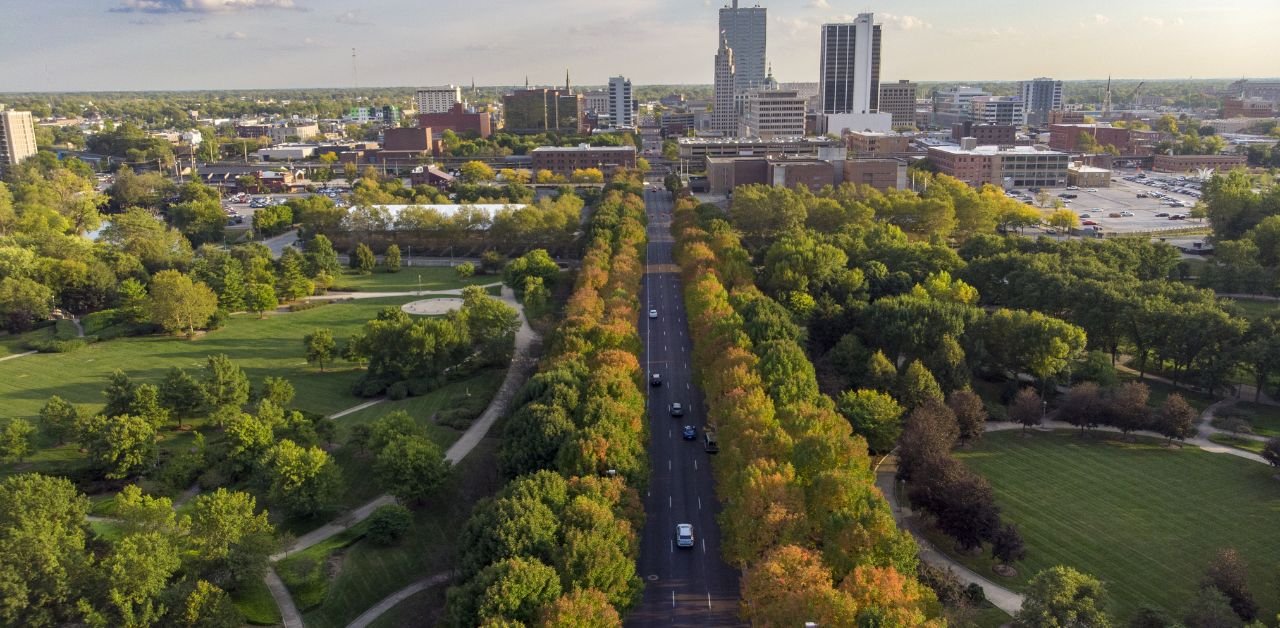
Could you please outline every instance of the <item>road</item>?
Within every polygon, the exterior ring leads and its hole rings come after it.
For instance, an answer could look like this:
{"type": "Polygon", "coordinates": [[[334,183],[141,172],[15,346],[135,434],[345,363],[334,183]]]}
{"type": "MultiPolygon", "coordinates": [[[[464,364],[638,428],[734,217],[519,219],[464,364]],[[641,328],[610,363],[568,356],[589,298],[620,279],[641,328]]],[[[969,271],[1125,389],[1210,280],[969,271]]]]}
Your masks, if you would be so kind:
{"type": "Polygon", "coordinates": [[[667,191],[650,189],[644,193],[649,217],[646,273],[640,297],[642,308],[640,327],[646,374],[660,373],[663,385],[647,386],[651,474],[645,500],[646,521],[641,542],[638,573],[645,581],[643,600],[626,618],[627,627],[666,626],[722,626],[743,625],[737,615],[739,603],[738,572],[720,558],[720,531],[715,517],[720,513],[710,466],[712,455],[703,452],[702,439],[705,415],[702,392],[694,384],[691,363],[692,347],[682,300],[681,283],[672,255],[674,243],[670,233],[672,198],[667,191]],[[677,523],[693,524],[696,542],[693,548],[676,548],[674,534],[677,523]],[[684,417],[675,418],[669,415],[668,404],[676,401],[688,408],[684,417]],[[685,424],[697,427],[698,440],[683,441],[681,429],[685,424]],[[648,318],[648,310],[657,309],[658,318],[648,318]]]}

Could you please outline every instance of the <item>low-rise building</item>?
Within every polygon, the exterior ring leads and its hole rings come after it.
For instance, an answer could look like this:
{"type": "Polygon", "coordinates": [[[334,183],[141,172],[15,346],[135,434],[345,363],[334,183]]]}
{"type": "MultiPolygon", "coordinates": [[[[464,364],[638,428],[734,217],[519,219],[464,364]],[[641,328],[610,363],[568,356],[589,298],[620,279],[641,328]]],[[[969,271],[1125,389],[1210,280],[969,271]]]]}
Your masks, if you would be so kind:
{"type": "Polygon", "coordinates": [[[1062,125],[1073,124],[1085,124],[1085,114],[1081,111],[1073,111],[1061,110],[1059,111],[1049,111],[1047,117],[1047,123],[1051,125],[1058,124],[1062,125]]]}
{"type": "Polygon", "coordinates": [[[636,149],[632,146],[623,146],[619,147],[607,146],[594,147],[585,144],[575,147],[540,147],[531,151],[533,170],[548,170],[555,174],[569,176],[573,171],[591,168],[599,169],[606,174],[619,168],[634,168],[636,164],[636,149]]]}
{"type": "Polygon", "coordinates": [[[1017,145],[1017,126],[1010,124],[983,124],[967,121],[951,125],[951,137],[957,143],[967,136],[975,139],[978,145],[1017,145]]]}
{"type": "Polygon", "coordinates": [[[906,186],[906,161],[894,159],[822,159],[802,157],[743,156],[739,157],[711,157],[707,159],[707,193],[726,195],[738,186],[758,184],[791,188],[801,184],[814,192],[826,186],[847,183],[872,186],[880,190],[901,189],[906,186]]]}
{"type": "Polygon", "coordinates": [[[910,152],[910,146],[913,136],[891,133],[851,132],[844,136],[847,148],[852,155],[859,156],[872,156],[901,155],[910,152]]]}
{"type": "Polygon", "coordinates": [[[281,125],[274,125],[270,127],[269,134],[272,144],[279,144],[311,140],[321,134],[319,127],[315,122],[308,123],[292,123],[281,125]]]}
{"type": "Polygon", "coordinates": [[[1109,187],[1110,185],[1112,171],[1104,168],[1095,167],[1078,162],[1073,162],[1068,168],[1068,184],[1081,187],[1109,187]]]}
{"type": "Polygon", "coordinates": [[[308,159],[316,154],[317,147],[314,145],[282,145],[274,147],[260,149],[255,153],[260,159],[276,161],[297,160],[303,160],[308,159]]]}
{"type": "Polygon", "coordinates": [[[929,160],[943,173],[975,186],[991,184],[1007,188],[1016,187],[1059,187],[1067,185],[1067,169],[1070,159],[1068,153],[1052,150],[1045,150],[1024,146],[979,146],[968,137],[961,146],[933,146],[928,149],[929,160]]]}
{"type": "Polygon", "coordinates": [[[756,138],[686,138],[677,138],[680,159],[696,170],[710,157],[763,156],[792,156],[829,158],[833,155],[843,156],[846,150],[843,141],[826,137],[756,138]]]}
{"type": "Polygon", "coordinates": [[[1222,118],[1269,118],[1276,115],[1276,103],[1262,98],[1237,98],[1229,97],[1223,99],[1222,118]]]}
{"type": "Polygon", "coordinates": [[[1246,156],[1240,155],[1174,155],[1156,154],[1153,159],[1152,171],[1170,173],[1184,173],[1193,172],[1204,169],[1225,170],[1246,166],[1247,162],[1246,156]]]}
{"type": "Polygon", "coordinates": [[[1141,131],[1096,124],[1051,124],[1050,129],[1050,147],[1058,151],[1081,152],[1081,135],[1089,135],[1099,147],[1115,146],[1122,156],[1149,156],[1153,151],[1154,147],[1160,140],[1160,133],[1153,131],[1141,131]]]}
{"type": "Polygon", "coordinates": [[[906,189],[907,164],[904,160],[894,159],[871,158],[869,159],[850,159],[843,162],[843,182],[858,185],[867,185],[881,191],[886,191],[892,189],[906,189]]]}
{"type": "Polygon", "coordinates": [[[459,135],[473,135],[480,138],[488,138],[492,132],[490,115],[486,112],[478,112],[466,109],[462,103],[454,103],[447,112],[420,114],[417,118],[419,127],[431,128],[435,136],[441,135],[446,130],[450,130],[459,135]]]}

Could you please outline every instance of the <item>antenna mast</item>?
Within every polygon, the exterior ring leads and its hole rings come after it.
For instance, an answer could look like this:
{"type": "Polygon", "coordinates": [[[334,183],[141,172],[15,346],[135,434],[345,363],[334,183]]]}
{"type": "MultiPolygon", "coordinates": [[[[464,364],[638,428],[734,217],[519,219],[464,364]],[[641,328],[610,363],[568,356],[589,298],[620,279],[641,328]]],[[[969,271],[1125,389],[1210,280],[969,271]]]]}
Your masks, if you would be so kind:
{"type": "Polygon", "coordinates": [[[353,82],[353,87],[358,90],[359,87],[358,79],[357,56],[356,50],[353,46],[351,56],[352,60],[353,82]]]}

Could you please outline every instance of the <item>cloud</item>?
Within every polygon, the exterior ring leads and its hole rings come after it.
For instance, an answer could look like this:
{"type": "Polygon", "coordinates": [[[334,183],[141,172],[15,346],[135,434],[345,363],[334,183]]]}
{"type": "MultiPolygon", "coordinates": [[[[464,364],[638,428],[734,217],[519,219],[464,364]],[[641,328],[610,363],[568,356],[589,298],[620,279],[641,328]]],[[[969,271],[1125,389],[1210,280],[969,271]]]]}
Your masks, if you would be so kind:
{"type": "Polygon", "coordinates": [[[1111,21],[1109,17],[1105,15],[1101,14],[1094,14],[1094,23],[1098,25],[1103,25],[1107,24],[1111,21]]]}
{"type": "Polygon", "coordinates": [[[933,29],[931,24],[918,17],[909,15],[898,15],[887,13],[876,14],[877,20],[881,22],[884,26],[892,30],[900,30],[904,31],[915,30],[922,30],[933,29]]]}
{"type": "Polygon", "coordinates": [[[1163,18],[1147,16],[1141,17],[1141,23],[1157,27],[1162,27],[1165,25],[1165,21],[1163,18]]]}
{"type": "Polygon", "coordinates": [[[248,39],[248,35],[246,33],[239,31],[234,31],[218,36],[219,39],[228,40],[244,40],[248,39]]]}
{"type": "Polygon", "coordinates": [[[337,16],[336,21],[342,24],[357,26],[370,26],[372,23],[361,18],[358,11],[347,11],[337,16]]]}
{"type": "Polygon", "coordinates": [[[230,12],[255,9],[300,9],[293,0],[122,0],[122,4],[110,11],[117,12],[171,13],[211,13],[230,12]]]}
{"type": "Polygon", "coordinates": [[[831,9],[829,2],[826,0],[812,0],[806,5],[808,8],[819,9],[831,9]]]}

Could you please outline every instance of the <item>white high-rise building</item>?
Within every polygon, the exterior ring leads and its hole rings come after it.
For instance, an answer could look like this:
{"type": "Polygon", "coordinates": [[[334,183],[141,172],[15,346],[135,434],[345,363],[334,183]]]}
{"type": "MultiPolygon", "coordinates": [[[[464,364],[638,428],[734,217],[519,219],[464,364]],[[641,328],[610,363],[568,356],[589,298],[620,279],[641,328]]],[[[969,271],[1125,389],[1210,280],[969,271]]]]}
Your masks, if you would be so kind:
{"type": "Polygon", "coordinates": [[[436,113],[446,113],[450,111],[454,104],[463,102],[460,87],[452,85],[445,86],[421,88],[416,91],[415,99],[416,109],[419,114],[436,113]]]}
{"type": "Polygon", "coordinates": [[[719,12],[719,26],[722,39],[727,40],[727,47],[733,50],[735,77],[735,90],[739,92],[762,87],[766,78],[767,20],[767,9],[758,5],[751,7],[739,7],[739,0],[732,0],[731,6],[721,8],[719,12]]]}
{"type": "Polygon", "coordinates": [[[1050,111],[1061,111],[1063,107],[1063,81],[1042,77],[1020,83],[1020,91],[1025,113],[1024,124],[1041,125],[1047,124],[1050,111]]]}
{"type": "Polygon", "coordinates": [[[872,13],[862,13],[851,23],[826,24],[822,25],[819,86],[819,112],[825,114],[864,114],[877,112],[878,106],[880,70],[881,26],[875,24],[872,13]]]}
{"type": "Polygon", "coordinates": [[[1023,100],[1019,97],[980,96],[970,99],[970,120],[976,124],[1021,126],[1024,122],[1026,117],[1023,100]]]}
{"type": "Polygon", "coordinates": [[[611,123],[614,128],[634,128],[635,124],[634,116],[635,106],[632,89],[632,84],[630,80],[622,76],[609,78],[608,95],[608,113],[610,117],[611,123]]]}
{"type": "Polygon", "coordinates": [[[739,133],[743,137],[756,137],[766,139],[777,137],[802,137],[805,133],[806,98],[792,90],[758,89],[748,91],[744,100],[739,133]]]}
{"type": "Polygon", "coordinates": [[[31,112],[0,110],[0,174],[5,173],[11,167],[17,165],[27,158],[36,154],[37,150],[34,127],[34,120],[31,112]]]}
{"type": "Polygon", "coordinates": [[[722,36],[720,46],[715,57],[715,67],[713,97],[713,108],[711,120],[711,130],[722,133],[727,136],[732,136],[738,132],[738,118],[735,106],[735,67],[734,52],[728,45],[726,38],[722,36]]]}

